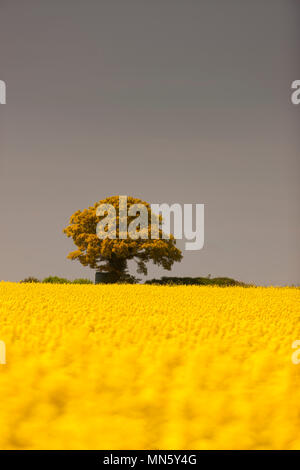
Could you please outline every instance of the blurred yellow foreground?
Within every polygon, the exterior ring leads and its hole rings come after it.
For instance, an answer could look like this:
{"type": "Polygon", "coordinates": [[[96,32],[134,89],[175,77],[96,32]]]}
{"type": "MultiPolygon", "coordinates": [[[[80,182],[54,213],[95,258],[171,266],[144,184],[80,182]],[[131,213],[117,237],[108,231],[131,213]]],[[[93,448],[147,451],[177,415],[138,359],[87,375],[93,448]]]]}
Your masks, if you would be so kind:
{"type": "Polygon", "coordinates": [[[170,287],[135,285],[68,285],[20,284],[0,282],[0,340],[6,343],[6,365],[0,365],[0,449],[300,449],[300,366],[292,363],[292,343],[300,338],[300,290],[291,288],[266,288],[170,287]]]}

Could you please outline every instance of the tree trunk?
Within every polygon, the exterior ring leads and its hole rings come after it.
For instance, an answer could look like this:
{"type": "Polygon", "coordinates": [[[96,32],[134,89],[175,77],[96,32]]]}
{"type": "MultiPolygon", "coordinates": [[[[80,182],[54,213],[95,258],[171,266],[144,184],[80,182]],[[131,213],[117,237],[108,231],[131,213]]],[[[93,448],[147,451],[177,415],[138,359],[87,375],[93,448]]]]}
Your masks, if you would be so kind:
{"type": "Polygon", "coordinates": [[[109,271],[112,275],[113,278],[115,278],[115,282],[117,282],[126,278],[127,270],[127,260],[123,258],[119,258],[115,256],[114,256],[108,261],[109,267],[109,271]]]}

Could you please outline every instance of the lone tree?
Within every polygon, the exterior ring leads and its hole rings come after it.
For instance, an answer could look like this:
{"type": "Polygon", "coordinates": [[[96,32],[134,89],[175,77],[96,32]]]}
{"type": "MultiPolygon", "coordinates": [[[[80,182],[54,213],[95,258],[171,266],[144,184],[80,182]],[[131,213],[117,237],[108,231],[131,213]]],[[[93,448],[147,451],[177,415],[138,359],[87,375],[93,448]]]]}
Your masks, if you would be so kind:
{"type": "MultiPolygon", "coordinates": [[[[100,201],[82,211],[78,210],[71,216],[69,225],[63,231],[67,236],[72,238],[78,249],[68,254],[68,258],[72,260],[78,259],[82,265],[87,266],[98,271],[109,273],[110,282],[135,282],[137,278],[129,275],[127,264],[129,260],[135,260],[137,264],[137,272],[146,275],[147,271],[146,263],[152,260],[154,264],[161,266],[166,270],[170,270],[174,262],[182,259],[181,251],[175,246],[176,241],[172,235],[167,238],[162,238],[162,232],[160,225],[162,221],[161,216],[156,216],[152,214],[150,205],[142,200],[131,197],[127,197],[127,212],[132,204],[142,204],[147,208],[148,216],[147,234],[141,238],[132,239],[127,232],[120,237],[121,208],[119,206],[119,196],[113,196],[100,201]],[[114,207],[116,216],[115,225],[116,239],[109,238],[101,239],[97,236],[97,225],[104,220],[109,220],[108,211],[101,216],[97,216],[97,208],[104,204],[109,204],[114,207]],[[151,231],[153,220],[158,221],[158,239],[151,239],[151,231]]],[[[127,215],[127,228],[133,220],[137,220],[137,216],[127,215]]],[[[105,232],[109,232],[109,224],[105,228],[105,232]]],[[[137,233],[139,229],[137,224],[137,233]]]]}

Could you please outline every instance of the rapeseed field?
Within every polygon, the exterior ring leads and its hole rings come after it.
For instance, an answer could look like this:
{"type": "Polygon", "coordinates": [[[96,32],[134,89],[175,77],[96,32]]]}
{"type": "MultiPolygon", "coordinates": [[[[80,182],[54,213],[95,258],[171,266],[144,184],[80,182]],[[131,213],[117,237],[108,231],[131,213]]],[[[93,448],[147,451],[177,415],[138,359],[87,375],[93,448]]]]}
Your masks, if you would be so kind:
{"type": "Polygon", "coordinates": [[[0,339],[6,343],[6,364],[0,366],[0,449],[300,449],[300,366],[292,363],[292,342],[300,338],[300,290],[291,288],[229,288],[184,286],[170,287],[138,285],[69,285],[23,284],[0,282],[0,339]]]}

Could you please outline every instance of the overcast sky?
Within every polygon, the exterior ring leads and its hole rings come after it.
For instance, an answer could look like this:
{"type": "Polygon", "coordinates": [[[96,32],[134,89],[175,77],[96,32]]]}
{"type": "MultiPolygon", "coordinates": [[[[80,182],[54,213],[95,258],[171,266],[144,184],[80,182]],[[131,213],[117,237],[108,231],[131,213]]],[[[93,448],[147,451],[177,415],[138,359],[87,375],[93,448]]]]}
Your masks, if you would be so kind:
{"type": "MultiPolygon", "coordinates": [[[[299,284],[299,157],[300,143],[299,134],[300,108],[291,104],[291,82],[300,78],[299,49],[300,2],[296,0],[84,0],[0,0],[0,78],[7,83],[7,105],[0,105],[0,174],[1,246],[0,279],[16,281],[30,275],[42,277],[52,274],[71,278],[80,277],[94,278],[93,271],[65,258],[74,244],[61,233],[72,213],[110,195],[123,194],[135,196],[152,203],[205,203],[205,245],[202,251],[184,253],[183,262],[175,264],[171,275],[198,275],[227,276],[259,284],[299,284]]],[[[151,268],[148,277],[170,275],[167,271],[151,268]]]]}

